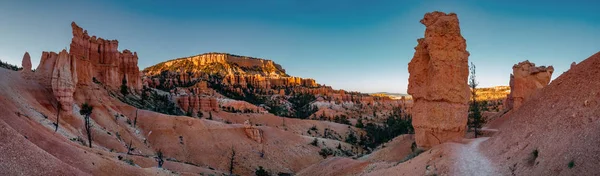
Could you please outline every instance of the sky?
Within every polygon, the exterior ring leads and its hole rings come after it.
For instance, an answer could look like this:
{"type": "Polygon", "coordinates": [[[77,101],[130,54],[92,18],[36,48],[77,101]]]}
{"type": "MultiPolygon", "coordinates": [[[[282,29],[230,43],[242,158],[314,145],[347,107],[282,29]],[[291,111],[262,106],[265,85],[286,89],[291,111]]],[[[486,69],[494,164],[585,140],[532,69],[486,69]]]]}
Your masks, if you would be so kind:
{"type": "Polygon", "coordinates": [[[507,84],[514,64],[526,60],[542,65],[553,65],[555,69],[553,79],[569,69],[571,62],[580,62],[600,50],[600,13],[597,13],[600,1],[545,1],[417,0],[272,0],[250,1],[246,0],[206,1],[113,0],[97,1],[33,0],[25,2],[21,0],[1,0],[0,5],[0,60],[20,66],[24,51],[31,53],[33,68],[37,67],[42,51],[58,51],[68,48],[72,37],[70,24],[73,20],[90,34],[107,39],[119,39],[119,50],[129,49],[138,53],[140,69],[171,59],[195,55],[208,52],[224,52],[273,60],[283,66],[290,75],[316,79],[319,83],[350,91],[406,93],[409,75],[407,66],[413,56],[417,39],[423,37],[425,28],[419,21],[427,11],[457,12],[462,33],[467,42],[467,49],[470,53],[469,61],[475,63],[480,88],[507,84]]]}

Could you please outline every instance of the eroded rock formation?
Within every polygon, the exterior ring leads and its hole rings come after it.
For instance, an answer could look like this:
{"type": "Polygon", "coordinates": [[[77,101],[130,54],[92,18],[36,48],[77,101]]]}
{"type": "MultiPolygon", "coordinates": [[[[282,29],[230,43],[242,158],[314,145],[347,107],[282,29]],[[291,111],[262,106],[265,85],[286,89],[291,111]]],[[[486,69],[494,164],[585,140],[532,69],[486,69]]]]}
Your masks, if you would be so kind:
{"type": "Polygon", "coordinates": [[[426,26],[425,38],[418,39],[418,44],[415,48],[415,52],[414,56],[409,64],[409,71],[410,75],[409,80],[408,93],[414,98],[414,104],[412,108],[412,123],[415,130],[415,139],[418,146],[424,148],[429,148],[438,144],[462,138],[464,136],[467,122],[469,94],[468,79],[469,74],[468,61],[469,54],[466,50],[466,42],[460,32],[459,22],[456,14],[452,13],[448,14],[441,12],[426,13],[420,22],[426,26]]]}
{"type": "Polygon", "coordinates": [[[73,36],[69,52],[74,58],[78,60],[77,67],[83,69],[78,69],[78,83],[81,85],[87,85],[92,84],[93,78],[111,88],[116,89],[120,87],[124,76],[127,81],[127,86],[131,89],[141,89],[141,79],[138,66],[137,67],[138,58],[137,53],[126,50],[122,52],[118,51],[118,40],[107,40],[94,36],[90,37],[86,31],[73,22],[72,24],[73,36]]]}
{"type": "Polygon", "coordinates": [[[262,143],[263,141],[263,131],[260,129],[254,127],[250,122],[251,121],[246,120],[244,123],[244,131],[245,133],[248,137],[249,138],[257,142],[258,143],[262,143]]]}
{"type": "Polygon", "coordinates": [[[175,100],[178,104],[179,108],[180,106],[184,112],[189,112],[193,114],[197,114],[200,111],[219,111],[220,109],[217,101],[216,98],[212,97],[206,97],[195,95],[186,95],[184,96],[179,96],[175,98],[175,100]]]}
{"type": "Polygon", "coordinates": [[[22,76],[27,79],[30,78],[31,78],[32,74],[33,73],[31,69],[32,69],[31,59],[29,54],[30,53],[26,52],[23,57],[22,61],[22,65],[23,69],[21,71],[22,76]]]}
{"type": "Polygon", "coordinates": [[[510,78],[510,93],[505,101],[505,107],[512,109],[517,109],[527,100],[529,96],[538,90],[548,85],[551,79],[554,68],[551,66],[542,66],[536,67],[535,64],[530,62],[528,60],[518,63],[513,66],[513,73],[510,78]]]}
{"type": "Polygon", "coordinates": [[[70,110],[74,102],[73,97],[78,79],[76,65],[76,60],[68,54],[66,50],[62,50],[56,57],[56,53],[50,53],[52,58],[56,58],[52,74],[51,84],[53,93],[61,105],[63,110],[70,110]]]}

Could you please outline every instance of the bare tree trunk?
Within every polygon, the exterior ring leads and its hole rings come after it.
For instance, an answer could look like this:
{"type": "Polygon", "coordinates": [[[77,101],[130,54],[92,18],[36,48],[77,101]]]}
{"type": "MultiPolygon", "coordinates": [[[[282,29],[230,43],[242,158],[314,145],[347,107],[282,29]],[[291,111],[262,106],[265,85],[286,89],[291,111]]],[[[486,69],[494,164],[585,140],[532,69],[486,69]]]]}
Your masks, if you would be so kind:
{"type": "Polygon", "coordinates": [[[134,129],[136,126],[138,115],[138,109],[136,109],[136,113],[133,125],[134,129]]]}
{"type": "Polygon", "coordinates": [[[90,119],[90,115],[86,115],[85,124],[85,126],[87,134],[88,139],[89,147],[92,148],[92,143],[91,128],[90,119]]]}
{"type": "Polygon", "coordinates": [[[230,160],[230,165],[229,169],[230,175],[231,176],[233,175],[234,165],[234,161],[236,152],[235,151],[232,145],[232,148],[230,160]]]}
{"type": "Polygon", "coordinates": [[[58,107],[57,118],[55,128],[55,132],[57,132],[59,125],[60,111],[61,113],[62,108],[61,103],[60,105],[60,101],[57,106],[58,107]]]}

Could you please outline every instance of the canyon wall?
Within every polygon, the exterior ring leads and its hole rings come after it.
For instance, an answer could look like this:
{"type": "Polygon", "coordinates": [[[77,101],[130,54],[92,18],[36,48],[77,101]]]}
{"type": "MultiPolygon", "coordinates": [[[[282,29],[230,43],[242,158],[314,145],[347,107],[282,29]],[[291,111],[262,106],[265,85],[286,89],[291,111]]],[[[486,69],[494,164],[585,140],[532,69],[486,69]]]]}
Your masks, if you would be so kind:
{"type": "Polygon", "coordinates": [[[426,26],[425,38],[418,39],[418,44],[415,48],[415,52],[414,56],[409,64],[409,71],[410,75],[409,79],[408,92],[414,98],[414,104],[411,110],[413,119],[412,123],[415,130],[415,139],[418,146],[424,148],[429,148],[442,143],[459,139],[465,136],[467,122],[469,94],[468,78],[469,74],[468,58],[469,54],[466,50],[466,42],[460,32],[459,22],[456,14],[452,13],[448,14],[441,12],[426,13],[420,22],[426,26]]]}
{"type": "Polygon", "coordinates": [[[517,109],[527,100],[530,95],[542,88],[548,85],[551,79],[554,68],[551,66],[542,66],[536,67],[535,64],[530,62],[528,60],[518,63],[513,66],[513,73],[510,77],[510,89],[511,91],[504,102],[505,102],[505,106],[509,109],[517,109]]]}

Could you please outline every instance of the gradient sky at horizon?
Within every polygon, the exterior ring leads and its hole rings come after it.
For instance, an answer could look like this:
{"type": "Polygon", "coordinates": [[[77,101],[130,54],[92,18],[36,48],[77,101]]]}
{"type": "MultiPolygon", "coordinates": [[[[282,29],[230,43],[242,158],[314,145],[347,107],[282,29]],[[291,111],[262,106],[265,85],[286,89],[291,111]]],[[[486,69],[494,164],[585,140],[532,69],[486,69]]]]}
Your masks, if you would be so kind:
{"type": "Polygon", "coordinates": [[[366,92],[390,92],[405,93],[408,81],[407,65],[413,55],[417,39],[423,37],[425,27],[418,22],[426,12],[436,11],[453,12],[458,14],[463,35],[467,41],[467,50],[471,53],[469,60],[477,65],[477,76],[481,87],[507,85],[513,64],[527,59],[539,65],[553,65],[555,69],[554,78],[567,70],[572,62],[579,62],[600,50],[600,13],[596,13],[600,2],[588,1],[485,1],[419,0],[409,1],[387,0],[368,1],[354,0],[275,0],[253,1],[239,0],[217,1],[147,1],[143,0],[121,1],[116,0],[96,1],[35,0],[24,2],[20,0],[3,0],[0,4],[0,60],[20,65],[24,51],[29,51],[35,69],[42,51],[59,51],[68,47],[71,39],[71,21],[75,21],[89,33],[103,38],[119,40],[119,50],[127,49],[138,52],[140,69],[171,59],[209,52],[224,52],[273,60],[283,66],[290,75],[317,79],[319,83],[333,86],[338,89],[366,92]]]}

